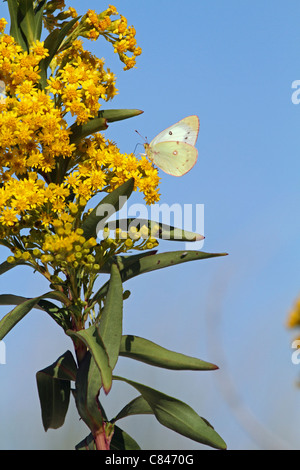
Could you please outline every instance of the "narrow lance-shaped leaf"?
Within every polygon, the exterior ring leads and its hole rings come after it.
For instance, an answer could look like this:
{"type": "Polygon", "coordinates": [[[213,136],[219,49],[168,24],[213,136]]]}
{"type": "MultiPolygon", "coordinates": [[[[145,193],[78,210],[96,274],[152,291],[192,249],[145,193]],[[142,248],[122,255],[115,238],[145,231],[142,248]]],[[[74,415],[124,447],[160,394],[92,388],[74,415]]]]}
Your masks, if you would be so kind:
{"type": "Polygon", "coordinates": [[[70,138],[70,142],[73,143],[77,143],[78,141],[83,139],[83,138],[100,131],[106,130],[108,126],[105,118],[97,118],[99,117],[91,119],[89,121],[83,124],[77,125],[75,122],[70,128],[71,133],[70,138]]]}
{"type": "Polygon", "coordinates": [[[104,417],[101,411],[101,407],[99,402],[98,397],[102,384],[100,371],[89,351],[88,351],[81,363],[77,372],[75,387],[75,400],[77,409],[80,416],[87,425],[93,434],[102,428],[104,417]]]}
{"type": "MultiPolygon", "coordinates": [[[[34,308],[44,311],[50,315],[59,325],[65,329],[67,329],[71,327],[68,309],[59,307],[55,304],[44,299],[40,299],[34,308]]],[[[0,305],[20,305],[26,301],[31,299],[22,296],[18,296],[11,294],[2,294],[0,297],[0,305]]],[[[61,293],[53,292],[53,298],[60,301],[62,300],[60,296],[61,293]]]]}
{"type": "MultiPolygon", "coordinates": [[[[133,438],[120,428],[118,426],[114,426],[114,433],[111,442],[110,446],[110,450],[140,450],[139,446],[133,438]]],[[[76,450],[96,450],[96,445],[92,433],[91,433],[76,446],[76,450]]]]}
{"type": "Polygon", "coordinates": [[[70,380],[75,380],[77,368],[73,357],[70,351],[68,351],[61,356],[50,366],[36,373],[36,377],[39,396],[42,414],[42,421],[46,432],[49,428],[56,429],[63,425],[68,408],[70,395],[70,380]]]}
{"type": "Polygon", "coordinates": [[[109,360],[109,365],[113,371],[118,359],[121,340],[122,337],[123,293],[122,283],[120,273],[117,265],[112,265],[108,291],[98,328],[99,333],[104,343],[109,360]]]}
{"type": "Polygon", "coordinates": [[[111,420],[111,422],[116,422],[116,421],[126,417],[134,415],[147,414],[153,414],[153,411],[151,407],[148,403],[143,397],[144,396],[140,395],[134,399],[127,404],[117,415],[114,419],[111,420]]]}
{"type": "Polygon", "coordinates": [[[42,31],[43,15],[44,9],[47,2],[47,0],[44,0],[40,1],[35,10],[35,39],[40,40],[42,31]]]}
{"type": "Polygon", "coordinates": [[[91,353],[100,372],[103,386],[105,392],[108,393],[111,387],[112,383],[112,369],[109,364],[109,360],[105,346],[96,325],[91,325],[90,327],[84,330],[76,331],[71,330],[67,330],[66,333],[74,339],[78,339],[84,343],[87,347],[91,353]]]}
{"type": "Polygon", "coordinates": [[[77,372],[77,365],[74,358],[72,353],[68,350],[58,358],[54,363],[38,372],[37,375],[43,374],[53,378],[53,379],[57,379],[71,381],[75,381],[77,372]]]}
{"type": "MultiPolygon", "coordinates": [[[[136,262],[131,264],[128,263],[127,267],[121,270],[121,275],[122,283],[138,275],[178,264],[184,263],[189,261],[205,259],[227,255],[227,253],[207,253],[199,251],[175,251],[173,252],[167,252],[144,257],[140,259],[136,262]]],[[[95,302],[106,294],[108,287],[108,282],[101,287],[93,297],[92,302],[95,302]]]]}
{"type": "Polygon", "coordinates": [[[10,249],[13,245],[11,243],[4,239],[0,239],[0,245],[2,245],[10,249]]]}
{"type": "Polygon", "coordinates": [[[22,260],[19,260],[14,263],[9,263],[6,261],[0,264],[0,275],[5,273],[17,266],[23,265],[30,266],[32,269],[32,265],[29,264],[22,260]]]}
{"type": "Polygon", "coordinates": [[[158,367],[174,370],[215,370],[219,368],[215,365],[202,360],[169,350],[158,345],[146,339],[137,336],[127,335],[122,337],[120,348],[120,356],[124,356],[133,359],[158,367]]]}
{"type": "Polygon", "coordinates": [[[102,110],[98,112],[98,116],[99,118],[103,118],[108,122],[113,122],[135,117],[143,113],[143,111],[138,109],[111,109],[107,110],[102,110]]]}
{"type": "Polygon", "coordinates": [[[102,267],[99,271],[99,272],[104,273],[110,273],[111,268],[112,264],[116,264],[118,267],[120,271],[136,262],[140,259],[146,256],[149,256],[157,253],[157,250],[153,250],[149,251],[145,251],[134,255],[126,256],[128,255],[122,256],[118,256],[120,255],[110,257],[107,261],[102,267]]]}
{"type": "Polygon", "coordinates": [[[10,330],[32,310],[42,299],[49,298],[55,299],[64,302],[65,298],[64,294],[52,291],[41,296],[26,300],[22,303],[18,305],[11,311],[3,317],[0,321],[0,340],[2,340],[10,330]]]}
{"type": "Polygon", "coordinates": [[[27,40],[28,48],[32,45],[35,39],[35,17],[33,7],[33,0],[22,0],[19,4],[19,12],[23,17],[21,21],[19,21],[19,26],[27,40]]]}
{"type": "Polygon", "coordinates": [[[10,34],[23,49],[24,51],[28,51],[28,45],[24,35],[20,27],[19,19],[20,15],[19,8],[19,4],[20,3],[15,0],[7,0],[9,9],[10,19],[11,19],[10,34]]]}
{"type": "Polygon", "coordinates": [[[92,433],[91,432],[88,436],[78,443],[75,447],[76,450],[83,451],[96,451],[96,444],[92,433]]]}
{"type": "Polygon", "coordinates": [[[75,143],[87,136],[95,133],[101,131],[106,130],[108,126],[107,123],[113,122],[130,118],[137,116],[143,113],[143,111],[136,109],[112,109],[110,110],[103,110],[98,112],[98,116],[91,119],[86,123],[79,125],[75,123],[70,127],[72,133],[70,139],[71,143],[75,143]]]}
{"type": "MultiPolygon", "coordinates": [[[[13,294],[1,294],[0,297],[0,305],[20,305],[25,302],[32,299],[30,299],[22,296],[18,296],[13,294]]],[[[36,304],[34,308],[41,310],[43,310],[44,309],[37,304],[36,304]]]]}
{"type": "Polygon", "coordinates": [[[83,234],[86,239],[88,239],[92,237],[96,237],[98,229],[98,224],[102,224],[104,228],[105,221],[114,213],[118,211],[126,203],[132,192],[134,187],[134,180],[135,179],[131,178],[124,183],[106,196],[103,199],[93,210],[87,217],[83,223],[82,228],[84,232],[83,234]]]}
{"type": "Polygon", "coordinates": [[[123,430],[117,426],[115,424],[114,428],[114,432],[110,445],[110,450],[140,450],[140,447],[134,439],[127,433],[123,430]]]}
{"type": "Polygon", "coordinates": [[[197,414],[193,409],[183,402],[144,385],[121,377],[114,377],[114,380],[120,380],[125,382],[137,389],[152,409],[155,416],[160,423],[176,432],[197,442],[219,449],[226,449],[226,445],[224,441],[208,422],[197,414]]]}
{"type": "Polygon", "coordinates": [[[148,257],[143,258],[136,263],[132,265],[127,267],[122,273],[122,279],[127,280],[132,278],[140,274],[167,267],[191,261],[211,258],[225,255],[224,253],[219,254],[215,253],[208,253],[197,251],[176,251],[172,252],[159,253],[148,257]]]}

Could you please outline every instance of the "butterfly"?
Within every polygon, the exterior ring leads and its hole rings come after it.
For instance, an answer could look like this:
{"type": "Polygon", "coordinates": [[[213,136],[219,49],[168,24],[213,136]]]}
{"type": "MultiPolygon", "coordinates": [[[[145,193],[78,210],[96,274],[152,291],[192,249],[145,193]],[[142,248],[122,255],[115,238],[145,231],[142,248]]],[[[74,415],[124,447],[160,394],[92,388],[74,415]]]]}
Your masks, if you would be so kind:
{"type": "Polygon", "coordinates": [[[144,144],[146,154],[151,161],[158,167],[166,173],[177,177],[182,176],[192,169],[197,160],[198,152],[195,146],[198,135],[200,124],[198,116],[194,115],[184,118],[158,134],[149,144],[147,143],[144,144]]]}

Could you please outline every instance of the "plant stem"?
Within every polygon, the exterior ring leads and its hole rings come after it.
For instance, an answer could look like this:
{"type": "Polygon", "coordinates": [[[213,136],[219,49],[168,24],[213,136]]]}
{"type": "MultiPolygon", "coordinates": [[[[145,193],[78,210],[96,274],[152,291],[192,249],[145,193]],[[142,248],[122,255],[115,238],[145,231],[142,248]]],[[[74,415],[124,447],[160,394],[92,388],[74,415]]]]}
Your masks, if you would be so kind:
{"type": "MultiPolygon", "coordinates": [[[[97,433],[94,437],[94,438],[96,445],[96,449],[99,450],[110,450],[110,439],[108,439],[105,433],[105,429],[102,428],[100,432],[97,433]]],[[[105,428],[105,423],[104,426],[105,428]]]]}

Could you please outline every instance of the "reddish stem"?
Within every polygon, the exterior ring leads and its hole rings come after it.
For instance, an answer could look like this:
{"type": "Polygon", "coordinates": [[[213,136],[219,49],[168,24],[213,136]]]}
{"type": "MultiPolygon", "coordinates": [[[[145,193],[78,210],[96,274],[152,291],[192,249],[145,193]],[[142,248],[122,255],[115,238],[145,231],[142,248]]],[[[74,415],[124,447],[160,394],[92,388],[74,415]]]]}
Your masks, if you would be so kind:
{"type": "Polygon", "coordinates": [[[96,445],[96,449],[99,450],[110,450],[110,439],[108,439],[105,433],[105,423],[104,425],[104,429],[103,429],[94,436],[94,438],[96,445]]]}

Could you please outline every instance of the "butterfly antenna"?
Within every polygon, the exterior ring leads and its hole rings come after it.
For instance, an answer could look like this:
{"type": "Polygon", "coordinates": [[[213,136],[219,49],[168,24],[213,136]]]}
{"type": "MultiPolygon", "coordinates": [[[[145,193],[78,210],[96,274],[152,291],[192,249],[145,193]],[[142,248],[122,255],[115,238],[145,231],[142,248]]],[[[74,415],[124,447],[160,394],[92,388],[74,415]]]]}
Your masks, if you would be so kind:
{"type": "MultiPolygon", "coordinates": [[[[147,138],[143,137],[136,129],[135,132],[146,142],[147,142],[147,138]]],[[[135,151],[138,145],[144,145],[140,143],[137,143],[135,147],[134,152],[135,154],[135,151]]]]}
{"type": "Polygon", "coordinates": [[[147,138],[143,137],[136,129],[135,132],[144,140],[146,141],[144,142],[147,142],[147,138]]]}

